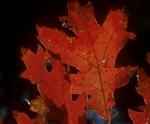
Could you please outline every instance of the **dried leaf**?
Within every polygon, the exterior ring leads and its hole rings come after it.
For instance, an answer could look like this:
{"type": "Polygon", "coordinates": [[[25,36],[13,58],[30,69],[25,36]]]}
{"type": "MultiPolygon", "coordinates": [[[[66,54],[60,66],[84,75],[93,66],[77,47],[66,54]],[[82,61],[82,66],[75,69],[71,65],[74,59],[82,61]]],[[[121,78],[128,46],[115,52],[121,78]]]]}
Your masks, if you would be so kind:
{"type": "Polygon", "coordinates": [[[47,120],[47,114],[48,114],[50,110],[49,111],[48,105],[46,105],[43,99],[39,96],[38,95],[37,99],[32,100],[30,103],[30,110],[34,112],[38,113],[38,118],[41,118],[45,123],[47,120]]]}

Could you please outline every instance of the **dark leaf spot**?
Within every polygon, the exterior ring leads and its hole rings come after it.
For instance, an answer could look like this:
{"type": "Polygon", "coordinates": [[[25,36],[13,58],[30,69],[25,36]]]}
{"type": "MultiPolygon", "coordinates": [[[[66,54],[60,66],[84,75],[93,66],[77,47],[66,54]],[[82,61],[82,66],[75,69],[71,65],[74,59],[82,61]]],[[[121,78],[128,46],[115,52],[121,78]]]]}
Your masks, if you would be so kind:
{"type": "Polygon", "coordinates": [[[79,71],[76,67],[72,66],[70,66],[70,74],[77,74],[79,71]]]}
{"type": "Polygon", "coordinates": [[[73,101],[77,100],[77,99],[79,95],[80,94],[71,94],[72,99],[73,101]]]}
{"type": "Polygon", "coordinates": [[[48,61],[45,62],[45,67],[48,72],[51,72],[52,68],[52,66],[50,62],[48,61]]]}
{"type": "Polygon", "coordinates": [[[48,52],[51,56],[53,58],[59,60],[60,59],[60,55],[51,51],[48,50],[48,52]]]}

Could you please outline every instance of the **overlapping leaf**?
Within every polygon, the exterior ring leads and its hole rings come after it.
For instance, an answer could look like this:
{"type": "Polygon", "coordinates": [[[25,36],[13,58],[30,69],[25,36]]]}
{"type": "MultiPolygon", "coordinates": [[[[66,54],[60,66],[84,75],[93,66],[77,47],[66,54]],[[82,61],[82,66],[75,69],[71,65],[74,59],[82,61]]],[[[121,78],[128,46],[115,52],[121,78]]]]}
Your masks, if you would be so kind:
{"type": "MultiPolygon", "coordinates": [[[[140,113],[138,112],[136,112],[129,110],[131,118],[132,118],[134,123],[137,124],[143,124],[150,123],[150,92],[149,94],[150,90],[150,78],[143,68],[140,68],[139,72],[138,73],[138,77],[139,75],[138,80],[139,82],[138,83],[137,92],[138,90],[139,94],[143,95],[146,105],[145,108],[141,109],[144,111],[140,113]]],[[[148,63],[150,59],[150,55],[148,52],[147,57],[147,58],[148,63]]]]}
{"type": "Polygon", "coordinates": [[[14,117],[17,121],[19,124],[35,124],[35,120],[30,119],[25,113],[21,113],[17,111],[13,111],[14,117]]]}
{"type": "Polygon", "coordinates": [[[90,101],[90,107],[96,112],[104,117],[108,119],[108,115],[107,111],[113,104],[113,93],[114,89],[122,86],[128,83],[129,78],[135,71],[136,67],[130,67],[130,66],[119,68],[115,68],[115,63],[116,57],[121,49],[124,47],[128,39],[134,39],[135,36],[130,32],[126,32],[127,20],[127,16],[120,11],[110,11],[103,25],[99,26],[95,19],[92,5],[90,3],[82,8],[77,2],[70,2],[68,5],[68,16],[60,17],[60,19],[63,23],[62,25],[75,33],[77,37],[71,37],[61,31],[54,29],[43,27],[37,27],[39,33],[38,37],[47,50],[50,50],[60,55],[61,61],[75,67],[79,70],[79,73],[70,75],[71,85],[71,92],[73,93],[80,94],[84,92],[88,92],[92,97],[90,101]]]}
{"type": "Polygon", "coordinates": [[[37,26],[38,34],[39,32],[38,38],[45,48],[45,52],[42,47],[39,45],[36,53],[34,54],[29,50],[25,50],[22,48],[23,57],[22,58],[27,68],[25,72],[20,76],[27,78],[31,80],[33,84],[37,84],[39,90],[42,97],[47,97],[54,102],[54,103],[58,108],[65,104],[68,116],[68,121],[65,123],[74,124],[78,124],[82,123],[79,118],[82,117],[85,119],[86,108],[90,107],[93,111],[97,113],[107,120],[111,119],[110,118],[108,113],[108,109],[114,105],[113,94],[115,88],[118,88],[127,84],[129,79],[133,75],[137,68],[129,66],[125,67],[115,68],[115,62],[116,58],[119,52],[125,45],[128,39],[134,39],[134,34],[126,31],[127,23],[127,16],[120,11],[110,11],[103,25],[101,26],[98,24],[94,16],[93,6],[89,3],[83,7],[79,5],[78,1],[73,1],[68,3],[68,16],[59,17],[61,22],[62,20],[62,25],[75,33],[76,37],[72,37],[68,35],[64,32],[57,29],[52,29],[50,28],[37,26]],[[76,74],[69,74],[69,70],[63,64],[69,65],[75,67],[80,71],[76,74]],[[74,102],[71,98],[71,94],[78,94],[79,96],[74,102]],[[87,94],[90,94],[91,97],[89,101],[87,101],[87,94]],[[51,68],[47,70],[47,63],[51,68]]]}
{"type": "MultiPolygon", "coordinates": [[[[69,113],[68,122],[71,124],[75,123],[77,124],[78,122],[78,118],[84,114],[85,114],[85,107],[86,102],[83,101],[87,100],[86,99],[86,95],[85,94],[81,95],[80,96],[76,101],[72,101],[71,97],[70,96],[70,85],[68,81],[66,79],[64,75],[66,73],[63,65],[60,60],[54,59],[52,58],[48,52],[49,51],[45,52],[44,51],[40,45],[39,44],[38,49],[36,54],[33,53],[29,50],[24,50],[23,48],[23,51],[26,51],[23,57],[22,58],[24,62],[25,62],[28,70],[21,74],[22,77],[25,77],[29,79],[34,83],[37,84],[39,90],[42,97],[46,97],[45,96],[52,100],[54,103],[58,108],[62,106],[63,105],[65,105],[68,113],[69,113]],[[51,64],[52,68],[53,69],[49,72],[46,68],[46,63],[47,63],[51,64]],[[38,70],[40,70],[41,71],[37,73],[38,70]],[[83,102],[85,103],[84,105],[83,102]],[[33,62],[32,60],[33,58],[33,62]],[[39,62],[38,60],[39,58],[39,62]],[[31,68],[31,72],[30,70],[31,68]],[[33,72],[32,70],[33,68],[33,72]]],[[[39,109],[38,105],[36,109],[34,106],[34,110],[39,109]]]]}

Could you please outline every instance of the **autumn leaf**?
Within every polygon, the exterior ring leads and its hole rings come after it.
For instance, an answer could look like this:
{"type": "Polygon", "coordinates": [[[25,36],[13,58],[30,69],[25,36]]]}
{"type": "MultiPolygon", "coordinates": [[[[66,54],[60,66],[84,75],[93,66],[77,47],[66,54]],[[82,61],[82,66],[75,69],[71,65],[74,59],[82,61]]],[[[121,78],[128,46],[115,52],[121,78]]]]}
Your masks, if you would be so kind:
{"type": "Polygon", "coordinates": [[[17,120],[18,124],[48,124],[45,120],[45,119],[40,116],[35,117],[37,118],[31,119],[24,113],[19,112],[15,110],[13,110],[13,114],[15,119],[17,120]]]}
{"type": "Polygon", "coordinates": [[[24,54],[22,58],[22,59],[25,63],[27,68],[27,70],[21,74],[21,77],[25,77],[31,80],[33,84],[38,84],[38,87],[40,90],[41,95],[45,96],[46,95],[51,97],[52,95],[55,104],[58,106],[61,106],[64,102],[63,97],[63,93],[61,93],[59,92],[64,90],[63,89],[65,79],[63,75],[62,75],[64,72],[64,68],[60,61],[55,62],[54,58],[53,61],[51,57],[46,51],[44,54],[44,51],[41,46],[39,46],[36,54],[33,53],[29,50],[25,50],[27,51],[25,54],[22,52],[24,54]],[[48,63],[53,65],[53,68],[51,72],[48,72],[47,68],[46,70],[46,64],[48,63]],[[55,92],[52,91],[55,89],[55,92]],[[49,82],[51,83],[48,83],[49,82]]]}
{"type": "Polygon", "coordinates": [[[47,116],[50,110],[49,111],[48,104],[47,106],[43,98],[39,96],[38,97],[30,102],[30,110],[34,112],[38,113],[38,117],[37,115],[38,120],[42,120],[43,123],[46,123],[47,121],[47,116]]]}
{"type": "Polygon", "coordinates": [[[115,88],[118,88],[127,84],[130,78],[134,73],[137,67],[131,67],[131,66],[116,68],[115,63],[116,58],[119,52],[125,45],[128,39],[134,39],[134,34],[126,31],[127,21],[127,15],[123,14],[123,12],[119,11],[110,11],[103,25],[101,27],[96,21],[94,15],[94,11],[91,3],[89,3],[83,7],[80,6],[78,2],[69,2],[67,8],[68,6],[68,16],[59,17],[62,22],[62,26],[71,30],[76,34],[76,37],[69,36],[64,32],[57,29],[51,29],[51,28],[36,26],[39,33],[38,39],[39,39],[46,49],[52,51],[53,53],[60,54],[61,62],[72,66],[78,69],[80,71],[76,74],[71,74],[69,75],[71,83],[70,89],[72,94],[81,94],[87,91],[92,97],[89,102],[90,102],[90,108],[100,115],[104,117],[105,119],[109,119],[108,110],[110,108],[114,105],[113,94],[115,88]]]}
{"type": "MultiPolygon", "coordinates": [[[[138,93],[142,95],[146,104],[146,105],[143,109],[143,107],[140,109],[144,112],[138,113],[140,112],[136,112],[129,110],[131,118],[132,118],[134,123],[137,124],[143,124],[150,123],[150,95],[149,93],[150,89],[149,91],[150,87],[150,78],[143,68],[139,68],[141,69],[138,72],[138,85],[137,89],[138,93]]],[[[147,59],[148,63],[150,59],[150,55],[148,52],[147,54],[147,59]]]]}
{"type": "MultiPolygon", "coordinates": [[[[106,120],[110,120],[110,116],[107,111],[114,106],[114,102],[113,93],[115,88],[119,88],[127,84],[130,78],[135,72],[138,68],[129,66],[117,68],[115,66],[115,61],[117,56],[120,51],[126,44],[129,39],[134,39],[135,35],[132,33],[126,31],[128,17],[121,10],[113,11],[111,10],[102,26],[99,25],[95,19],[93,6],[90,2],[86,5],[82,7],[77,1],[73,1],[68,3],[68,16],[59,17],[61,22],[62,22],[62,26],[72,31],[77,37],[71,37],[61,30],[49,28],[41,26],[37,26],[38,34],[39,32],[38,38],[42,45],[38,45],[38,49],[36,53],[34,53],[27,49],[21,48],[22,53],[23,55],[22,59],[25,64],[27,69],[21,74],[21,77],[29,79],[33,84],[37,84],[37,87],[40,93],[42,98],[46,97],[51,100],[52,100],[58,109],[65,105],[67,111],[68,121],[62,123],[69,124],[80,124],[82,119],[86,120],[85,114],[88,108],[89,108],[106,120]],[[80,71],[76,73],[70,73],[72,67],[80,71]],[[70,97],[74,94],[76,94],[79,96],[74,100],[70,97]],[[87,97],[89,94],[91,97],[89,100],[87,97]],[[45,50],[42,48],[44,46],[45,50]]],[[[35,112],[40,113],[40,110],[35,112]]],[[[34,111],[38,109],[33,109],[34,111]]]]}
{"type": "MultiPolygon", "coordinates": [[[[33,53],[29,50],[24,50],[23,48],[23,52],[24,56],[22,58],[23,60],[26,64],[27,68],[30,68],[31,70],[31,71],[27,69],[28,70],[21,74],[22,77],[25,77],[31,80],[33,83],[38,84],[38,88],[42,97],[44,97],[46,96],[54,102],[57,107],[60,107],[65,104],[69,114],[68,122],[71,124],[72,123],[78,123],[78,117],[83,116],[81,115],[85,114],[85,107],[86,101],[85,103],[86,98],[86,94],[80,95],[77,101],[72,101],[70,97],[70,85],[67,81],[64,75],[65,71],[64,65],[62,64],[60,60],[56,60],[52,58],[48,52],[44,52],[44,51],[41,46],[39,46],[36,54],[33,53]],[[48,63],[52,66],[52,70],[49,72],[46,67],[46,63],[47,65],[48,63]],[[36,73],[36,66],[41,70],[40,73],[36,73]],[[37,78],[31,78],[35,76],[35,74],[39,74],[37,78]],[[32,61],[33,57],[35,59],[32,61]],[[40,61],[36,61],[39,59],[40,59],[40,61]],[[85,104],[80,104],[84,102],[85,104]],[[73,109],[71,108],[77,108],[75,109],[71,110],[73,109]],[[35,72],[34,74],[33,72],[34,70],[35,72]]],[[[31,110],[40,114],[42,110],[38,107],[44,104],[40,104],[40,98],[38,101],[38,99],[34,101],[31,101],[31,110]]]]}
{"type": "Polygon", "coordinates": [[[33,83],[38,84],[41,79],[42,75],[43,75],[42,73],[44,69],[43,64],[44,66],[44,52],[41,46],[39,46],[37,51],[36,55],[32,53],[33,52],[29,50],[22,47],[21,46],[21,50],[23,57],[21,58],[24,62],[27,68],[27,70],[25,71],[20,75],[21,77],[30,79],[32,82],[33,83]]]}
{"type": "Polygon", "coordinates": [[[21,113],[17,111],[13,110],[14,118],[17,120],[18,124],[35,124],[35,121],[29,118],[25,113],[21,113]]]}
{"type": "Polygon", "coordinates": [[[15,119],[17,120],[18,124],[48,124],[48,121],[46,120],[47,118],[46,119],[46,114],[48,110],[47,111],[48,107],[47,109],[44,105],[44,103],[40,103],[41,101],[41,100],[39,101],[40,98],[38,96],[38,99],[31,101],[31,110],[38,113],[38,115],[33,119],[29,118],[25,113],[22,113],[15,110],[13,110],[13,114],[15,119]],[[39,107],[41,107],[40,109],[39,111],[39,107]],[[41,106],[42,104],[43,106],[41,106]]]}

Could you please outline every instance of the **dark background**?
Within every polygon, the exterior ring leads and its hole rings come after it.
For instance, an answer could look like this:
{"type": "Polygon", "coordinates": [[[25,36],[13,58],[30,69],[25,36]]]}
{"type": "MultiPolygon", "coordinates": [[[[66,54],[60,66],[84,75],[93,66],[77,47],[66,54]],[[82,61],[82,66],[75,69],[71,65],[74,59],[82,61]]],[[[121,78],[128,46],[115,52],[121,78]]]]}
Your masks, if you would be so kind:
{"type": "MultiPolygon", "coordinates": [[[[18,77],[18,76],[25,68],[23,63],[20,58],[21,57],[20,46],[31,49],[34,52],[36,52],[37,44],[38,40],[36,39],[37,33],[36,28],[36,24],[45,26],[50,27],[57,27],[61,29],[61,24],[58,18],[60,16],[67,15],[67,11],[66,4],[69,0],[23,0],[19,1],[2,1],[0,4],[1,8],[0,13],[0,28],[1,32],[0,39],[0,107],[6,106],[10,109],[16,109],[20,111],[25,111],[32,116],[32,115],[29,111],[24,109],[22,104],[24,104],[21,100],[25,97],[29,97],[30,100],[35,97],[38,93],[35,86],[31,86],[29,81],[18,77]]],[[[92,4],[94,5],[95,13],[96,18],[99,24],[102,25],[110,9],[120,9],[124,8],[126,13],[129,15],[129,21],[127,30],[136,33],[137,35],[136,41],[132,41],[128,43],[118,56],[116,63],[116,67],[124,66],[129,65],[139,65],[143,67],[148,71],[149,67],[145,60],[147,50],[150,51],[149,38],[150,40],[150,5],[149,0],[91,0],[92,4]]],[[[133,107],[134,103],[129,103],[129,101],[126,97],[121,103],[126,102],[123,104],[129,104],[128,106],[133,107]]],[[[87,3],[87,0],[79,0],[82,6],[87,3]]],[[[122,95],[128,96],[129,94],[125,95],[124,90],[122,95]]]]}

